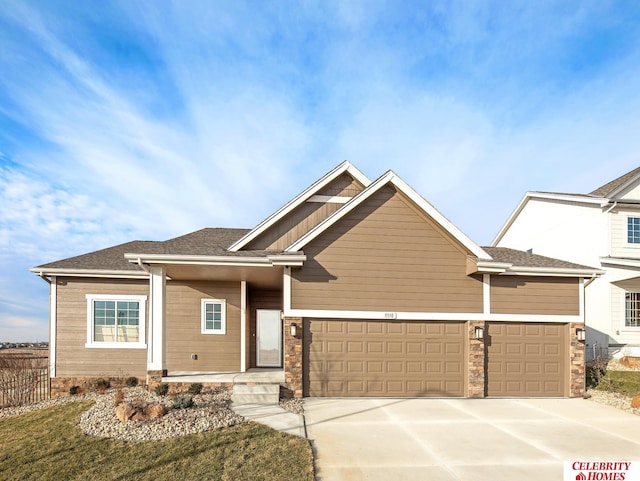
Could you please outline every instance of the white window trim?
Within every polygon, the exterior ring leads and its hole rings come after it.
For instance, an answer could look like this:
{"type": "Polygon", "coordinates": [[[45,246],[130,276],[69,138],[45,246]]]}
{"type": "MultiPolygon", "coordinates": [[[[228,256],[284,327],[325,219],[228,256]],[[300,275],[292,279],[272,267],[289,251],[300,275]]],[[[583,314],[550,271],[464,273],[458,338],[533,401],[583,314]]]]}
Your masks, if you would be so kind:
{"type": "Polygon", "coordinates": [[[146,325],[146,306],[147,296],[143,295],[120,295],[98,294],[86,294],[87,304],[87,341],[85,345],[86,348],[129,349],[146,349],[146,333],[145,329],[146,325]],[[93,300],[135,301],[139,301],[139,342],[106,342],[94,341],[93,300]]]}
{"type": "Polygon", "coordinates": [[[226,299],[201,299],[201,334],[224,335],[226,334],[226,299]],[[221,304],[221,329],[217,330],[213,329],[206,329],[206,305],[213,303],[221,304]]]}
{"type": "Polygon", "coordinates": [[[627,215],[626,230],[626,244],[628,247],[635,248],[640,248],[640,243],[629,242],[629,219],[631,219],[640,218],[640,216],[638,215],[627,215]]]}
{"type": "Polygon", "coordinates": [[[627,326],[626,323],[627,319],[626,318],[626,294],[640,294],[640,291],[630,291],[624,290],[622,297],[622,328],[619,330],[622,332],[632,333],[636,333],[640,330],[640,326],[627,326]]]}

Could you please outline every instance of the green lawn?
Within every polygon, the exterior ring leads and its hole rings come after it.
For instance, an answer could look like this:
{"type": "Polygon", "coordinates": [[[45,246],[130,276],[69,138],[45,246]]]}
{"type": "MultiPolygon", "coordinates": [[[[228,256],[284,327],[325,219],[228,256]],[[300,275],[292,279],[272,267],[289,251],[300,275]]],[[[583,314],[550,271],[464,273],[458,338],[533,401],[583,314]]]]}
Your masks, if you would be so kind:
{"type": "Polygon", "coordinates": [[[278,432],[256,423],[249,423],[219,430],[162,441],[130,443],[86,436],[77,427],[79,416],[92,404],[86,401],[36,411],[0,421],[0,479],[23,480],[163,480],[167,479],[194,480],[313,480],[313,463],[311,447],[307,440],[278,432]]]}
{"type": "Polygon", "coordinates": [[[617,392],[623,394],[632,396],[640,394],[640,372],[634,371],[607,371],[605,375],[601,378],[597,388],[598,389],[617,392]]]}

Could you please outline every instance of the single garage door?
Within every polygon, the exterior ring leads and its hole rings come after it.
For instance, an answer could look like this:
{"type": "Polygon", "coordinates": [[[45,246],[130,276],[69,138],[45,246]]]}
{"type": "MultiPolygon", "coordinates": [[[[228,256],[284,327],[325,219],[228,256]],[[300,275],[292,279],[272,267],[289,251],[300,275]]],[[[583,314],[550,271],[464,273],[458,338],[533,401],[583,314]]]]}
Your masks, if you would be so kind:
{"type": "Polygon", "coordinates": [[[353,320],[306,320],[304,324],[304,392],[306,396],[350,397],[365,396],[413,397],[418,396],[464,396],[466,324],[462,322],[385,321],[353,320]]]}
{"type": "Polygon", "coordinates": [[[487,366],[487,396],[527,397],[560,397],[568,395],[567,371],[568,354],[568,326],[564,324],[524,323],[488,323],[485,339],[487,366]]]}

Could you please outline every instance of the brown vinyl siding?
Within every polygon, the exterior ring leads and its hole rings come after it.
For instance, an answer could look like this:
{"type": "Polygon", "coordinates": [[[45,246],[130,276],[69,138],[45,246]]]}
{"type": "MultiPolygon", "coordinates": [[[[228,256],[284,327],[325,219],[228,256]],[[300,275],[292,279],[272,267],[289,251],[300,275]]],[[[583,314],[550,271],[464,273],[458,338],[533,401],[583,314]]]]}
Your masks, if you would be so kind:
{"type": "Polygon", "coordinates": [[[522,276],[491,276],[491,313],[500,314],[530,314],[553,315],[579,315],[579,286],[578,279],[570,278],[559,278],[549,277],[545,278],[522,276]]]}
{"type": "Polygon", "coordinates": [[[168,371],[240,371],[240,323],[241,287],[240,282],[203,282],[196,281],[188,282],[168,281],[166,291],[166,367],[168,371]],[[201,299],[221,299],[226,301],[226,334],[201,334],[201,299]],[[191,354],[197,354],[197,360],[191,360],[191,354]]]}
{"type": "Polygon", "coordinates": [[[265,309],[282,310],[283,306],[283,298],[282,291],[278,290],[252,290],[249,297],[250,315],[250,325],[249,329],[250,333],[249,344],[249,367],[257,367],[256,358],[256,309],[265,309]]]}
{"type": "MultiPolygon", "coordinates": [[[[277,250],[282,250],[286,248],[336,211],[341,208],[344,204],[332,203],[306,202],[299,206],[257,238],[247,245],[246,249],[277,250]]],[[[349,176],[345,175],[339,177],[319,192],[318,195],[332,195],[353,196],[362,191],[363,187],[349,176]]]]}
{"type": "Polygon", "coordinates": [[[147,349],[86,348],[87,334],[87,303],[86,294],[128,295],[147,295],[147,314],[148,310],[149,282],[144,280],[61,278],[57,278],[56,283],[57,297],[56,301],[57,315],[56,354],[56,377],[88,376],[121,377],[135,376],[142,377],[146,376],[147,349]]]}
{"type": "Polygon", "coordinates": [[[313,241],[303,249],[308,259],[300,270],[292,270],[292,304],[294,309],[374,310],[432,312],[482,312],[482,282],[479,276],[466,276],[467,251],[430,218],[418,211],[411,201],[390,187],[385,187],[313,241]]]}

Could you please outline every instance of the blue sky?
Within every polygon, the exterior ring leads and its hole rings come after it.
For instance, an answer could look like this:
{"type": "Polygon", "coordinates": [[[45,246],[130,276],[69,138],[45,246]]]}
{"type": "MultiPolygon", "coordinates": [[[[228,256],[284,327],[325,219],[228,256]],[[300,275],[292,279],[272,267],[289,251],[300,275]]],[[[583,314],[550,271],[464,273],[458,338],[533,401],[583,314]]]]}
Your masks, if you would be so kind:
{"type": "Polygon", "coordinates": [[[163,240],[204,227],[252,227],[346,158],[372,179],[392,168],[477,243],[488,245],[526,190],[587,192],[640,165],[640,7],[639,1],[422,1],[305,1],[295,2],[187,1],[105,2],[0,0],[0,341],[47,340],[48,285],[28,271],[30,267],[135,239],[163,240]]]}

